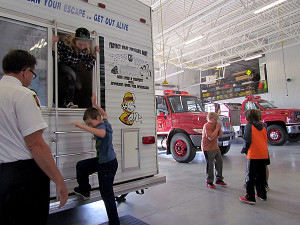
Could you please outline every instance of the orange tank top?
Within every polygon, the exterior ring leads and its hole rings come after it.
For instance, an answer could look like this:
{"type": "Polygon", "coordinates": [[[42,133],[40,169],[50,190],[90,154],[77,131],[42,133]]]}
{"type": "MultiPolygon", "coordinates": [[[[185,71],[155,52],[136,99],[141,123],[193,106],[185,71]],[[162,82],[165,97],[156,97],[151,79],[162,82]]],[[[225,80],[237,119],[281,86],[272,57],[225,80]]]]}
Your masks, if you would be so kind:
{"type": "Polygon", "coordinates": [[[253,124],[252,126],[252,131],[250,148],[248,149],[247,158],[250,159],[267,159],[269,158],[268,154],[268,150],[267,133],[265,126],[260,132],[253,124]]]}

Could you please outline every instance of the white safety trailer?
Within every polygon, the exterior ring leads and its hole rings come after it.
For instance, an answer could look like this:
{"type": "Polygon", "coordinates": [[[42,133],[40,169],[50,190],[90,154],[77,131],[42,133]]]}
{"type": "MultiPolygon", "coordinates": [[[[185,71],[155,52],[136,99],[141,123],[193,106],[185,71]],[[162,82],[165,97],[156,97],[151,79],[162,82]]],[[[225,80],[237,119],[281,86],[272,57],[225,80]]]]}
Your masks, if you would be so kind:
{"type": "MultiPolygon", "coordinates": [[[[113,128],[113,144],[116,152],[119,165],[115,180],[114,189],[117,196],[140,190],[166,181],[166,177],[158,174],[158,169],[156,139],[156,124],[153,61],[151,18],[151,8],[135,0],[104,0],[100,2],[93,0],[85,1],[77,0],[0,0],[0,27],[1,33],[0,46],[0,51],[1,62],[4,55],[11,49],[22,49],[30,51],[37,58],[38,62],[36,69],[38,76],[32,83],[30,87],[36,91],[39,97],[42,113],[49,127],[44,131],[44,138],[50,147],[58,167],[62,173],[71,195],[65,209],[100,199],[97,176],[94,174],[90,176],[90,182],[94,190],[91,194],[91,200],[83,201],[73,195],[73,188],[77,185],[75,164],[80,160],[96,156],[94,139],[91,134],[80,130],[70,124],[74,121],[81,121],[85,109],[91,105],[90,97],[93,92],[97,92],[98,102],[106,111],[113,128]],[[91,47],[98,45],[100,49],[93,71],[88,71],[82,66],[78,74],[83,86],[75,92],[74,103],[79,105],[78,109],[57,108],[57,101],[58,95],[57,52],[53,51],[52,40],[53,35],[61,36],[74,33],[78,27],[84,27],[91,31],[92,38],[91,47]]],[[[58,202],[54,183],[51,183],[51,212],[57,211],[58,202]]],[[[1,69],[0,78],[4,75],[1,69]]]]}

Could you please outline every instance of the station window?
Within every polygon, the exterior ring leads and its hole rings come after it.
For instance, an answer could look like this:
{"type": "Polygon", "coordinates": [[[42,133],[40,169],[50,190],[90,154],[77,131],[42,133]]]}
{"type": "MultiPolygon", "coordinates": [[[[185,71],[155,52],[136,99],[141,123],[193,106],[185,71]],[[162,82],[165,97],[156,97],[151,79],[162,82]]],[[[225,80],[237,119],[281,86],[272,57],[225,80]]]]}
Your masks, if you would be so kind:
{"type": "Polygon", "coordinates": [[[47,42],[48,32],[47,28],[26,23],[9,19],[0,16],[0,30],[5,31],[1,33],[0,46],[1,49],[0,54],[1,61],[0,64],[0,80],[3,76],[2,65],[2,60],[9,50],[14,49],[22,49],[28,51],[37,58],[36,74],[39,75],[34,79],[29,87],[36,92],[40,100],[41,106],[47,106],[47,72],[48,44],[47,42]]]}

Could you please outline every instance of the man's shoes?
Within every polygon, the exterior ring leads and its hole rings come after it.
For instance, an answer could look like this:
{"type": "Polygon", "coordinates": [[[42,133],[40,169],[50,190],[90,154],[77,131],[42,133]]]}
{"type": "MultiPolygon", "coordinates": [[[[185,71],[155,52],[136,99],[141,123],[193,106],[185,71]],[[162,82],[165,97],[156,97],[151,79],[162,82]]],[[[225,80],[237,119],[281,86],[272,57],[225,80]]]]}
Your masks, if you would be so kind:
{"type": "Polygon", "coordinates": [[[216,182],[217,185],[226,186],[228,184],[224,182],[225,181],[219,180],[217,181],[216,182]]]}
{"type": "Polygon", "coordinates": [[[90,199],[90,192],[83,192],[78,188],[80,187],[75,187],[74,190],[75,194],[82,196],[84,200],[86,200],[90,199]]]}
{"type": "Polygon", "coordinates": [[[259,197],[256,193],[255,195],[256,197],[263,201],[266,201],[268,199],[264,198],[259,197]]]}
{"type": "Polygon", "coordinates": [[[68,102],[70,103],[66,104],[66,108],[78,108],[78,105],[76,105],[72,102],[68,102]]]}
{"type": "Polygon", "coordinates": [[[239,200],[245,203],[253,205],[256,203],[253,201],[248,200],[246,197],[240,197],[239,200]]]}
{"type": "Polygon", "coordinates": [[[206,186],[212,189],[216,189],[216,186],[214,184],[210,183],[206,183],[206,186]]]}

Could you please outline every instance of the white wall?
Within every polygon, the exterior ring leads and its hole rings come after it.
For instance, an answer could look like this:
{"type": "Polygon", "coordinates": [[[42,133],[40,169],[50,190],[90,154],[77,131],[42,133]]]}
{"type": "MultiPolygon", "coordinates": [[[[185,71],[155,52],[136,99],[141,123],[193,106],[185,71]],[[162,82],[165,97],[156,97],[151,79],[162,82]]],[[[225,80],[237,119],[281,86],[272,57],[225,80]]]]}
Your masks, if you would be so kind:
{"type": "Polygon", "coordinates": [[[267,54],[266,55],[267,70],[268,82],[268,87],[270,100],[272,100],[276,106],[283,108],[300,108],[299,90],[300,84],[300,66],[299,62],[300,58],[300,45],[295,45],[295,46],[284,48],[284,51],[277,51],[267,54]],[[286,78],[291,78],[291,82],[286,82],[286,78]],[[285,65],[286,77],[285,79],[284,67],[285,65]],[[284,52],[284,63],[283,63],[283,54],[284,52]]]}

